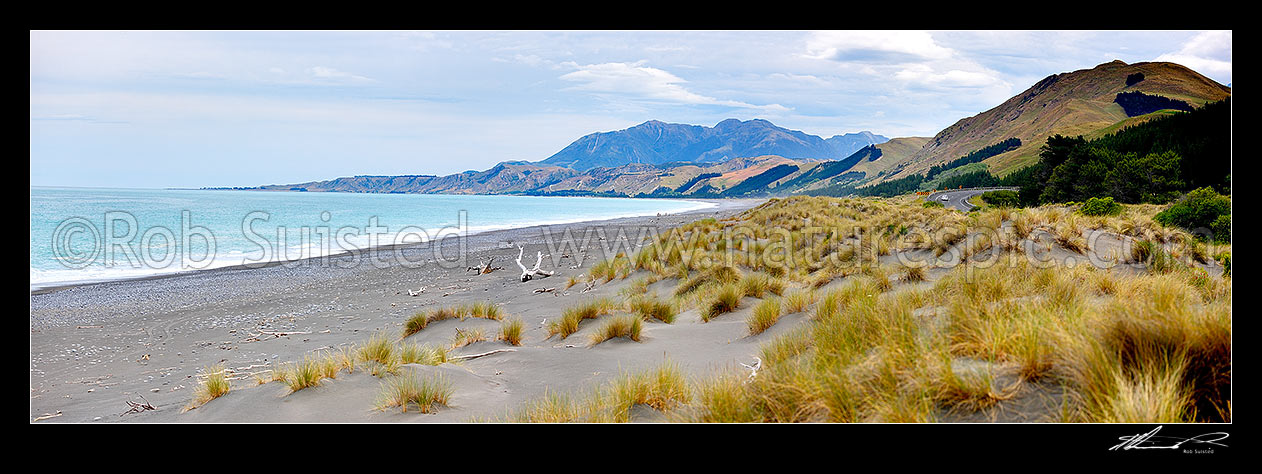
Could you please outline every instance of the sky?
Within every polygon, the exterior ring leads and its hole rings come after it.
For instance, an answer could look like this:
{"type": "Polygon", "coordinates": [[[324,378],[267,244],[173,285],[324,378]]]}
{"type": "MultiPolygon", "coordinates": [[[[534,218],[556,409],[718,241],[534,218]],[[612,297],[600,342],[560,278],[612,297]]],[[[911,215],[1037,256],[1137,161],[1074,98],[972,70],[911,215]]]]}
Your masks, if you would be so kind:
{"type": "Polygon", "coordinates": [[[486,169],[504,160],[542,161],[585,134],[624,129],[649,120],[711,126],[725,119],[766,119],[779,126],[824,137],[866,130],[889,137],[931,136],[958,120],[990,109],[1049,75],[1088,68],[1110,61],[1175,61],[1223,84],[1231,84],[1231,31],[654,31],[30,31],[30,177],[32,186],[135,187],[144,188],[242,186],[295,183],[356,175],[445,174],[486,169]]]}

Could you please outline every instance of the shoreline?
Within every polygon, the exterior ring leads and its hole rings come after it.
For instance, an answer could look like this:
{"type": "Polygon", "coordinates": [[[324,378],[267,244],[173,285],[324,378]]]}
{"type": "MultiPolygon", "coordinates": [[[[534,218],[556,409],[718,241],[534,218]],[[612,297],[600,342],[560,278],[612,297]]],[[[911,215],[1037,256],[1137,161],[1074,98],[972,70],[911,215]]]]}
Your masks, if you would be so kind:
{"type": "MultiPolygon", "coordinates": [[[[305,265],[275,263],[259,268],[220,268],[173,275],[70,286],[30,295],[30,417],[44,423],[129,422],[464,422],[495,417],[551,391],[573,392],[606,380],[623,370],[656,366],[666,354],[692,376],[707,376],[755,356],[760,344],[805,320],[798,315],[761,336],[749,337],[742,313],[703,325],[695,311],[684,313],[675,324],[647,323],[643,342],[613,341],[590,348],[583,343],[596,324],[585,325],[584,333],[562,341],[547,332],[547,323],[567,307],[620,294],[634,279],[565,288],[569,278],[582,277],[611,250],[636,248],[638,231],[652,228],[661,231],[704,218],[734,216],[766,199],[720,200],[718,206],[688,212],[498,230],[442,241],[440,247],[418,242],[397,248],[412,262],[432,251],[463,250],[470,267],[491,259],[499,270],[479,275],[462,266],[361,264],[347,269],[308,258],[305,265]],[[431,416],[372,408],[382,381],[360,370],[292,395],[279,383],[256,384],[254,377],[308,357],[360,344],[375,334],[397,335],[406,319],[423,310],[491,301],[509,317],[524,321],[522,345],[510,352],[424,370],[440,370],[454,378],[460,403],[431,416]],[[221,363],[242,375],[232,381],[232,392],[196,410],[184,411],[205,368],[221,363]],[[522,283],[514,263],[523,245],[523,264],[530,267],[541,252],[543,268],[555,275],[522,283]],[[157,409],[124,416],[127,402],[151,403],[157,409]],[[258,337],[265,331],[286,333],[280,337],[258,337]]],[[[419,345],[448,345],[454,331],[473,330],[495,335],[501,322],[473,318],[437,322],[408,340],[419,345]]],[[[487,340],[453,350],[453,354],[476,354],[502,347],[502,342],[487,340]]],[[[396,250],[377,248],[356,252],[368,257],[396,250]]],[[[669,291],[671,281],[655,283],[652,291],[669,291]]]]}
{"type": "MultiPolygon", "coordinates": [[[[340,252],[291,260],[283,260],[267,262],[235,264],[199,269],[179,270],[168,272],[113,278],[31,284],[29,292],[31,296],[53,293],[69,289],[86,286],[134,281],[147,281],[201,274],[209,272],[246,270],[291,265],[303,265],[316,260],[353,257],[357,258],[363,255],[427,245],[426,241],[417,243],[387,244],[370,247],[345,250],[340,252]]],[[[601,219],[545,223],[503,228],[471,231],[464,238],[470,238],[504,232],[535,230],[559,226],[588,226],[604,224],[613,224],[623,220],[695,214],[728,209],[746,202],[761,202],[767,199],[665,199],[666,200],[714,204],[706,207],[700,207],[672,213],[613,217],[601,219]]]]}

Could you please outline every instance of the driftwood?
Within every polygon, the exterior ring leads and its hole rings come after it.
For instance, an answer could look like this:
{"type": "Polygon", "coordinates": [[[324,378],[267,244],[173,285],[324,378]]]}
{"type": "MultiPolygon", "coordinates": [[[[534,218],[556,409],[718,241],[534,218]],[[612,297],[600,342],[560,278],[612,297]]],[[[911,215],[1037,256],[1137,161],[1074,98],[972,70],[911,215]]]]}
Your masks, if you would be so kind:
{"type": "Polygon", "coordinates": [[[501,270],[503,267],[492,267],[491,264],[494,260],[496,256],[490,256],[486,262],[480,263],[480,265],[476,267],[467,267],[467,270],[476,272],[476,274],[480,275],[490,273],[496,270],[501,270]]]}
{"type": "Polygon", "coordinates": [[[409,296],[415,297],[420,295],[421,294],[426,290],[426,286],[422,286],[419,290],[414,291],[410,289],[407,289],[409,296]]]}
{"type": "Polygon", "coordinates": [[[287,337],[293,335],[306,334],[310,334],[310,332],[284,332],[260,330],[258,332],[253,334],[240,342],[256,342],[276,338],[287,337]]]}
{"type": "Polygon", "coordinates": [[[544,293],[555,292],[557,288],[538,288],[534,290],[534,293],[544,293]]]}
{"type": "Polygon", "coordinates": [[[522,272],[520,279],[523,282],[529,281],[536,276],[543,278],[554,275],[554,272],[541,270],[540,268],[542,261],[542,253],[540,250],[537,254],[537,260],[533,268],[527,269],[521,260],[524,255],[524,247],[519,245],[519,255],[516,260],[517,265],[521,268],[522,272]]]}
{"type": "Polygon", "coordinates": [[[54,414],[44,414],[43,416],[37,417],[32,421],[34,422],[44,420],[52,418],[62,416],[62,411],[58,411],[54,414]]]}
{"type": "Polygon", "coordinates": [[[755,363],[751,365],[740,363],[740,365],[747,369],[751,371],[745,383],[749,383],[751,381],[756,377],[757,373],[761,368],[762,362],[759,357],[754,357],[755,363]]]}
{"type": "Polygon", "coordinates": [[[142,395],[141,397],[144,403],[139,403],[128,400],[126,402],[130,409],[118,415],[121,417],[127,414],[134,413],[138,413],[150,410],[156,410],[156,408],[149,403],[142,395]]]}
{"type": "Polygon", "coordinates": [[[449,360],[469,360],[478,358],[490,355],[497,353],[506,352],[515,352],[517,349],[498,349],[486,352],[477,354],[465,355],[457,356],[449,358],[449,360]]]}

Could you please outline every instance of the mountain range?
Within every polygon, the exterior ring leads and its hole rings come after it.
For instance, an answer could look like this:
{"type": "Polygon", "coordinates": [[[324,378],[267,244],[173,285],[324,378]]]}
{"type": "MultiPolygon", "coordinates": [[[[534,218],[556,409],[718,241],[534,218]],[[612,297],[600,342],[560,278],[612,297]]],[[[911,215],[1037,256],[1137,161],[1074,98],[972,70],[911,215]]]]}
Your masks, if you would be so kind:
{"type": "Polygon", "coordinates": [[[263,186],[247,189],[340,192],[711,197],[784,195],[842,184],[864,186],[928,171],[1000,142],[1020,142],[1016,146],[971,165],[1002,175],[1036,162],[1045,139],[1053,134],[1098,136],[1155,118],[1230,97],[1231,89],[1176,63],[1158,62],[1128,64],[1114,61],[1088,69],[1051,75],[994,108],[960,120],[932,137],[901,137],[891,139],[865,131],[826,138],[779,127],[766,120],[723,120],[713,127],[648,121],[626,129],[585,135],[548,158],[536,162],[504,161],[485,171],[468,171],[451,175],[359,176],[296,184],[263,186]]]}
{"type": "Polygon", "coordinates": [[[813,160],[842,159],[865,146],[886,142],[888,138],[866,132],[839,135],[826,139],[799,131],[782,128],[762,119],[743,121],[728,118],[712,127],[669,123],[652,120],[623,130],[594,133],[583,137],[539,163],[585,171],[598,167],[615,167],[628,164],[709,163],[723,162],[732,158],[774,155],[792,159],[813,160]]]}

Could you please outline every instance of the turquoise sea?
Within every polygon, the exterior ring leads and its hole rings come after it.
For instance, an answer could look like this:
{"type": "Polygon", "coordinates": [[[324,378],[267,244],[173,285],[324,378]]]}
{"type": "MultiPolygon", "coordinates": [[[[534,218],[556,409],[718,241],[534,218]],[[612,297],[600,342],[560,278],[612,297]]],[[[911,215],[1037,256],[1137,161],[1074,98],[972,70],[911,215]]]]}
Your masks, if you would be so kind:
{"type": "Polygon", "coordinates": [[[474,234],[491,230],[680,212],[714,206],[706,202],[659,199],[449,195],[324,193],[243,191],[31,187],[30,192],[30,280],[32,289],[62,284],[114,280],[261,262],[296,260],[382,245],[415,242],[463,233],[474,234]]]}

